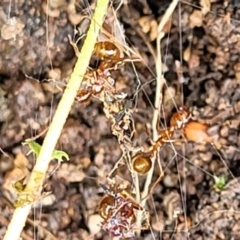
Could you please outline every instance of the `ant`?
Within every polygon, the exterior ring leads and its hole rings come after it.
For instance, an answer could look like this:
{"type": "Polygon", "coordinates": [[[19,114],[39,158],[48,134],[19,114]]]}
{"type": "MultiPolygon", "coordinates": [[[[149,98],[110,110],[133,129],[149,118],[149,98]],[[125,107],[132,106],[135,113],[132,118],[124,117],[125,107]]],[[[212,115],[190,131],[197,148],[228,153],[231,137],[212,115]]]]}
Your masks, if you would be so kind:
{"type": "MultiPolygon", "coordinates": [[[[146,216],[147,216],[141,229],[150,229],[148,224],[150,218],[149,214],[143,206],[130,194],[126,190],[121,188],[115,184],[111,188],[110,190],[105,187],[104,186],[106,194],[100,203],[99,212],[100,216],[104,219],[102,226],[103,229],[110,233],[110,235],[124,238],[133,237],[136,229],[136,211],[144,211],[146,216]]],[[[196,142],[196,139],[191,138],[190,134],[194,131],[196,136],[205,135],[206,125],[190,120],[193,115],[183,107],[181,107],[178,112],[174,113],[171,117],[170,122],[170,126],[164,130],[158,130],[159,138],[155,141],[151,141],[151,146],[146,149],[145,151],[141,149],[138,153],[133,156],[132,161],[132,166],[134,171],[141,175],[146,175],[152,167],[152,159],[159,151],[164,143],[173,141],[171,138],[176,130],[182,129],[186,138],[196,142]]],[[[163,177],[163,171],[159,162],[160,173],[157,179],[152,185],[147,195],[142,198],[141,200],[148,198],[154,188],[163,177]]],[[[113,179],[108,176],[108,181],[113,179]]],[[[147,133],[149,135],[148,130],[147,133]]]]}
{"type": "MultiPolygon", "coordinates": [[[[195,142],[204,142],[213,144],[213,138],[207,134],[208,126],[199,122],[195,121],[190,121],[191,117],[192,117],[191,113],[187,111],[185,107],[181,107],[178,112],[174,113],[171,117],[170,122],[170,126],[164,130],[159,130],[158,127],[159,124],[157,122],[157,127],[159,136],[156,141],[151,141],[151,146],[145,151],[140,151],[133,157],[132,164],[134,171],[141,175],[148,173],[152,166],[152,159],[155,155],[156,152],[157,154],[164,143],[173,141],[171,138],[176,130],[182,129],[185,137],[189,140],[195,142]]],[[[151,187],[148,194],[142,199],[147,199],[156,185],[161,179],[163,175],[163,171],[159,162],[160,174],[157,179],[151,187]]],[[[147,131],[148,137],[150,132],[147,131]]]]}
{"type": "Polygon", "coordinates": [[[104,89],[111,90],[109,91],[114,92],[115,79],[111,78],[110,72],[106,69],[102,72],[101,69],[89,69],[85,75],[81,88],[78,92],[77,95],[76,100],[79,102],[85,102],[89,100],[92,95],[97,95],[101,93],[104,89]]]}
{"type": "MultiPolygon", "coordinates": [[[[157,140],[155,141],[151,141],[151,145],[146,151],[142,151],[138,152],[135,156],[133,156],[132,164],[134,171],[141,175],[145,175],[151,169],[152,165],[152,158],[154,157],[155,153],[158,153],[163,144],[167,142],[172,142],[171,138],[176,130],[183,129],[185,128],[189,121],[191,117],[191,115],[184,107],[180,107],[179,112],[174,113],[171,118],[170,123],[170,127],[164,130],[159,130],[158,128],[158,124],[157,122],[157,127],[159,136],[157,140]]],[[[157,183],[162,179],[163,173],[160,163],[159,162],[160,174],[160,175],[152,186],[148,194],[143,199],[147,198],[152,191],[155,187],[157,183]]],[[[149,135],[149,133],[147,130],[147,134],[149,135]]]]}
{"type": "MultiPolygon", "coordinates": [[[[104,220],[101,224],[103,229],[108,232],[111,236],[123,238],[129,238],[135,236],[136,226],[136,211],[145,211],[145,209],[125,190],[120,187],[116,187],[116,185],[112,185],[114,186],[110,186],[110,189],[104,186],[102,186],[106,193],[105,197],[101,201],[99,207],[99,214],[104,220]]],[[[143,225],[141,229],[149,229],[149,212],[146,213],[146,218],[143,225]]]]}
{"type": "Polygon", "coordinates": [[[105,89],[115,94],[115,87],[114,89],[115,81],[111,76],[110,70],[118,70],[119,66],[128,61],[132,61],[136,60],[125,56],[121,57],[122,54],[117,46],[113,43],[109,41],[105,41],[101,42],[97,42],[95,45],[93,55],[100,59],[100,63],[97,69],[89,69],[85,75],[82,86],[82,89],[79,90],[77,96],[77,101],[82,102],[88,101],[92,95],[97,95],[101,93],[105,89]]]}

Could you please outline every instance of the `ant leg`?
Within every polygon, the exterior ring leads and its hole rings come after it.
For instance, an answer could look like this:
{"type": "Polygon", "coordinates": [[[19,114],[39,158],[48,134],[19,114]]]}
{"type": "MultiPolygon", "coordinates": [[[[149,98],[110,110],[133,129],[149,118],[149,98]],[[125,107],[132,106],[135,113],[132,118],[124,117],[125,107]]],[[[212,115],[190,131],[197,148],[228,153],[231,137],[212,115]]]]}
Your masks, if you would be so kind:
{"type": "Polygon", "coordinates": [[[124,165],[123,157],[121,157],[114,165],[114,166],[111,171],[107,176],[107,179],[111,179],[112,174],[117,170],[120,165],[124,165]]]}
{"type": "Polygon", "coordinates": [[[88,89],[79,90],[77,94],[76,99],[78,102],[83,102],[81,103],[86,102],[90,99],[90,98],[92,95],[92,89],[90,88],[91,89],[86,90],[88,89]]]}

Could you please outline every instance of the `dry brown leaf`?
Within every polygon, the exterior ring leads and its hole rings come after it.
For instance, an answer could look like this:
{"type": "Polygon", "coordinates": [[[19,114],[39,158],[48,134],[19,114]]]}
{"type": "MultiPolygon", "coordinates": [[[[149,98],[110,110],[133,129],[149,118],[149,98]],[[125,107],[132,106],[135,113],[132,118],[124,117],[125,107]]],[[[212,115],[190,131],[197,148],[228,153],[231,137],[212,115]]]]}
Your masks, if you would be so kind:
{"type": "Polygon", "coordinates": [[[26,158],[24,154],[20,153],[18,155],[17,153],[16,159],[15,157],[14,164],[15,168],[20,168],[24,171],[28,171],[27,172],[29,171],[27,170],[26,169],[29,163],[28,159],[26,158]]]}
{"type": "Polygon", "coordinates": [[[151,27],[150,32],[150,41],[152,41],[156,40],[157,36],[158,32],[157,34],[157,30],[158,26],[156,21],[154,20],[152,20],[150,24],[151,27]]]}
{"type": "Polygon", "coordinates": [[[2,39],[6,40],[15,39],[17,35],[21,33],[25,25],[23,24],[19,18],[13,17],[10,19],[9,19],[7,23],[2,25],[1,31],[1,35],[2,39]]]}
{"type": "Polygon", "coordinates": [[[17,192],[15,188],[13,186],[16,182],[28,177],[29,176],[29,172],[27,168],[28,164],[29,164],[28,160],[23,153],[19,153],[16,157],[14,161],[14,167],[4,178],[3,188],[6,196],[7,197],[11,200],[14,201],[17,196],[17,192]]]}
{"type": "Polygon", "coordinates": [[[94,159],[94,163],[99,167],[102,167],[103,163],[104,157],[105,152],[103,148],[100,148],[94,159]]]}
{"type": "Polygon", "coordinates": [[[143,16],[145,17],[141,17],[138,21],[139,26],[140,25],[142,29],[141,29],[144,33],[148,33],[149,32],[151,27],[150,24],[151,20],[153,19],[152,16],[143,16]]]}
{"type": "Polygon", "coordinates": [[[198,67],[200,64],[200,59],[199,55],[193,52],[192,52],[189,60],[188,63],[190,69],[198,67]]]}
{"type": "Polygon", "coordinates": [[[82,18],[82,16],[78,13],[70,13],[68,17],[70,21],[72,24],[73,25],[77,25],[81,22],[82,18]]]}
{"type": "Polygon", "coordinates": [[[70,21],[73,25],[78,25],[81,21],[83,17],[83,16],[76,11],[76,6],[75,1],[70,1],[70,2],[67,7],[68,17],[70,21]]]}
{"type": "Polygon", "coordinates": [[[101,225],[100,225],[103,220],[100,216],[101,215],[95,214],[93,215],[91,215],[88,220],[88,226],[91,234],[95,234],[99,232],[101,229],[101,225]]]}
{"type": "Polygon", "coordinates": [[[200,6],[202,7],[202,11],[203,15],[206,15],[211,9],[211,1],[209,0],[200,0],[200,6]]]}
{"type": "Polygon", "coordinates": [[[48,78],[56,80],[60,80],[61,76],[61,70],[58,68],[54,68],[50,70],[49,70],[48,74],[48,78]]]}
{"type": "Polygon", "coordinates": [[[183,55],[183,59],[187,62],[188,62],[191,56],[191,48],[189,45],[184,51],[183,55]]]}
{"type": "Polygon", "coordinates": [[[141,17],[138,21],[139,25],[140,25],[143,32],[145,33],[149,33],[150,41],[152,41],[156,40],[158,32],[157,31],[158,26],[157,21],[152,17],[154,16],[143,16],[145,17],[141,17]]]}
{"type": "Polygon", "coordinates": [[[190,15],[189,20],[189,24],[190,28],[199,27],[201,27],[203,22],[203,14],[201,10],[194,10],[192,14],[190,15]]]}

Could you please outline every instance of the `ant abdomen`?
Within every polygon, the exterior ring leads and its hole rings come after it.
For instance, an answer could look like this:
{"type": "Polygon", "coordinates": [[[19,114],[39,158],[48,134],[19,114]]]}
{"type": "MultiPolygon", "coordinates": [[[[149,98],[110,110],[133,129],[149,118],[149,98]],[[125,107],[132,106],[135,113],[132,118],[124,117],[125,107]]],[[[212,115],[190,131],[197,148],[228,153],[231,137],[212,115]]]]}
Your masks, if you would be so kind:
{"type": "Polygon", "coordinates": [[[101,42],[97,42],[95,45],[95,49],[94,47],[95,54],[101,58],[101,60],[105,60],[103,59],[118,61],[120,58],[120,51],[116,46],[116,45],[111,42],[107,41],[103,41],[101,42]]]}
{"type": "Polygon", "coordinates": [[[111,209],[111,207],[114,207],[114,203],[115,203],[114,197],[108,195],[106,196],[101,200],[99,208],[99,213],[100,215],[103,219],[107,219],[110,214],[109,212],[111,209]]]}
{"type": "Polygon", "coordinates": [[[132,165],[133,165],[133,169],[139,174],[143,175],[145,174],[151,169],[152,165],[151,157],[151,153],[144,153],[142,152],[134,157],[132,165]]]}

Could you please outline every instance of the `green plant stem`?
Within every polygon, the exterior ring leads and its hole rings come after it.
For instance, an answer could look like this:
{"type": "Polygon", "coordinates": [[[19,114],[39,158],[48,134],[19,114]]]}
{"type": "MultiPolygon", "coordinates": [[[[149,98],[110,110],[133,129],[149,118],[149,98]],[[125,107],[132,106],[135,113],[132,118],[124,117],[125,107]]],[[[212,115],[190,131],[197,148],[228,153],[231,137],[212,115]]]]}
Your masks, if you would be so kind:
{"type": "MultiPolygon", "coordinates": [[[[104,19],[105,14],[107,10],[109,0],[98,0],[89,30],[86,37],[85,41],[80,53],[76,64],[67,86],[62,97],[45,138],[39,155],[37,159],[36,164],[31,174],[28,182],[24,190],[24,192],[32,196],[32,194],[37,194],[37,198],[41,196],[42,185],[46,175],[46,172],[50,163],[52,154],[55,148],[57,142],[72,106],[78,90],[80,86],[85,73],[88,66],[94,47],[96,41],[99,33],[100,28],[104,19]]],[[[26,220],[31,208],[32,202],[23,207],[19,207],[15,209],[14,213],[3,240],[18,240],[20,236],[22,230],[25,224],[26,220]]]]}

